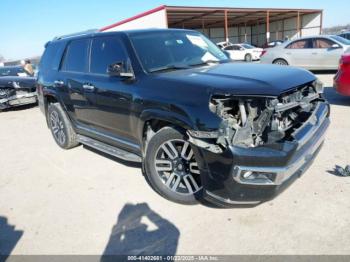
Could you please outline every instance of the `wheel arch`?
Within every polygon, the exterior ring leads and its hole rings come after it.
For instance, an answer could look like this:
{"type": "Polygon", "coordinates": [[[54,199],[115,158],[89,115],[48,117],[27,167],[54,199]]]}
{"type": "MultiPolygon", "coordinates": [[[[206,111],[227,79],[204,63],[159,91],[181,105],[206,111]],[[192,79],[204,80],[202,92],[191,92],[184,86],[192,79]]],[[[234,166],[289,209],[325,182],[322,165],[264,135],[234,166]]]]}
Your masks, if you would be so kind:
{"type": "Polygon", "coordinates": [[[272,61],[272,65],[273,64],[278,60],[283,60],[288,64],[286,65],[290,65],[290,62],[288,61],[289,60],[284,57],[276,57],[278,58],[274,58],[272,61]]]}
{"type": "Polygon", "coordinates": [[[195,129],[195,125],[187,118],[182,115],[173,112],[165,111],[157,109],[149,109],[151,110],[146,110],[141,114],[140,119],[138,125],[138,137],[140,142],[141,140],[144,149],[144,143],[150,128],[151,133],[154,133],[166,126],[170,126],[184,130],[195,129]]]}

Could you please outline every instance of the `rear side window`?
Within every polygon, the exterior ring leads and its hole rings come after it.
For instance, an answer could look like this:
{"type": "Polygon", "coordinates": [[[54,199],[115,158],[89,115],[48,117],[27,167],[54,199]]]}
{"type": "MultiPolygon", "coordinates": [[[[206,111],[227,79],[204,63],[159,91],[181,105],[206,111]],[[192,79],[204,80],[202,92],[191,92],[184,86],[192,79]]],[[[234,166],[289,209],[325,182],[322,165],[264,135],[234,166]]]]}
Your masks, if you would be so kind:
{"type": "Polygon", "coordinates": [[[107,70],[108,66],[114,63],[118,62],[125,61],[127,56],[123,46],[119,38],[114,36],[110,37],[100,37],[93,39],[91,53],[91,57],[90,72],[97,74],[107,74],[107,70]]]}
{"type": "Polygon", "coordinates": [[[304,40],[300,40],[293,42],[286,47],[286,48],[291,49],[300,49],[311,48],[310,40],[308,39],[302,39],[304,40]]]}
{"type": "Polygon", "coordinates": [[[88,53],[90,40],[88,39],[78,39],[80,40],[75,40],[69,43],[69,44],[66,50],[61,69],[62,71],[77,72],[85,72],[87,71],[88,59],[88,53]]]}
{"type": "Polygon", "coordinates": [[[52,42],[47,45],[44,53],[41,59],[39,67],[39,70],[42,71],[54,70],[58,70],[61,58],[65,44],[64,42],[52,42]]]}

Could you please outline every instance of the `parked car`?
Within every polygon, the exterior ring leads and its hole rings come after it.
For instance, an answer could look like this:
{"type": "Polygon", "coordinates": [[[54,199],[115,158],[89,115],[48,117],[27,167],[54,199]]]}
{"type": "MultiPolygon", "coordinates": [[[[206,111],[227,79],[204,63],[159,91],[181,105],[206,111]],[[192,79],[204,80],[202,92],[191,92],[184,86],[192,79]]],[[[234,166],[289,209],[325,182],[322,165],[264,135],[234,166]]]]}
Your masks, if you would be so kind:
{"type": "Polygon", "coordinates": [[[48,43],[41,61],[38,77],[39,104],[55,141],[61,148],[68,149],[83,144],[128,161],[141,162],[147,179],[156,192],[168,199],[179,203],[192,204],[204,198],[218,205],[257,204],[272,198],[305,170],[318,152],[329,124],[329,105],[322,96],[322,86],[312,73],[297,68],[268,65],[232,63],[225,53],[199,32],[188,30],[164,29],[141,30],[88,34],[58,38],[48,43]]]}
{"type": "Polygon", "coordinates": [[[228,46],[232,46],[233,44],[233,43],[225,41],[224,42],[220,42],[216,43],[217,46],[221,49],[222,49],[228,46]]]}
{"type": "Polygon", "coordinates": [[[305,37],[293,41],[289,41],[273,48],[267,49],[265,51],[261,58],[261,63],[296,66],[311,70],[336,70],[338,67],[338,63],[340,58],[343,53],[348,51],[350,47],[350,41],[338,36],[318,36],[314,37],[305,37]]]}
{"type": "Polygon", "coordinates": [[[268,43],[267,43],[262,47],[264,48],[270,48],[283,44],[284,41],[282,40],[274,40],[276,41],[272,41],[268,43]]]}
{"type": "Polygon", "coordinates": [[[0,67],[0,77],[5,76],[27,76],[27,75],[22,66],[3,66],[5,67],[0,67]]]}
{"type": "Polygon", "coordinates": [[[28,77],[7,76],[0,77],[0,111],[7,108],[19,106],[29,104],[33,104],[37,103],[36,85],[36,81],[34,77],[28,77]]]}
{"type": "Polygon", "coordinates": [[[344,32],[340,34],[339,35],[339,36],[344,38],[348,40],[350,40],[350,32],[344,32]]]}
{"type": "Polygon", "coordinates": [[[223,48],[229,55],[232,60],[243,60],[247,62],[249,62],[255,60],[259,60],[261,55],[264,49],[255,47],[249,44],[235,44],[223,48]]]}
{"type": "Polygon", "coordinates": [[[334,84],[336,89],[338,93],[343,95],[346,96],[350,96],[350,54],[344,54],[341,58],[340,60],[339,67],[338,71],[334,79],[334,84]]]}

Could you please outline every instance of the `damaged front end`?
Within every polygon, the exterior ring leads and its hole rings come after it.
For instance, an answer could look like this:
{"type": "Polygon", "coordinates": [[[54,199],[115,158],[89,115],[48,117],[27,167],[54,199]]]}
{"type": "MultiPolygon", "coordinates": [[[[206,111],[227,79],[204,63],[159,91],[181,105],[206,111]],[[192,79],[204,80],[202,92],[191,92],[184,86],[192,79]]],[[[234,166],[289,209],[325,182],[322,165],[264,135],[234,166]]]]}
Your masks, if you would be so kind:
{"type": "Polygon", "coordinates": [[[304,86],[283,94],[277,98],[269,97],[249,97],[230,95],[212,95],[209,105],[209,110],[219,116],[222,120],[221,124],[217,131],[213,132],[208,132],[188,131],[191,137],[197,140],[196,143],[202,146],[207,146],[209,150],[219,153],[224,149],[232,145],[251,148],[285,141],[292,141],[296,130],[302,126],[311,116],[319,102],[325,102],[322,96],[323,89],[320,82],[316,82],[309,85],[304,86]],[[215,138],[215,144],[220,147],[205,145],[207,141],[212,143],[215,138]]]}
{"type": "Polygon", "coordinates": [[[37,96],[35,82],[34,78],[28,78],[24,79],[17,77],[12,78],[10,77],[2,77],[0,80],[0,110],[21,105],[32,104],[37,102],[37,96]]]}
{"type": "Polygon", "coordinates": [[[216,131],[210,132],[188,131],[190,141],[197,149],[197,154],[201,155],[203,162],[199,164],[205,174],[203,178],[207,193],[212,198],[220,199],[227,198],[227,203],[231,203],[251,201],[260,201],[262,197],[258,197],[266,190],[267,195],[271,195],[273,191],[296,174],[301,174],[310,164],[324,140],[324,136],[329,124],[329,106],[322,96],[323,86],[317,81],[284,93],[277,97],[261,97],[226,95],[212,95],[209,105],[209,110],[219,116],[222,120],[220,125],[216,131]],[[263,189],[260,186],[275,186],[274,190],[263,189]],[[222,195],[222,192],[231,192],[231,196],[222,195]],[[257,191],[252,186],[259,186],[261,190],[257,191]]]}

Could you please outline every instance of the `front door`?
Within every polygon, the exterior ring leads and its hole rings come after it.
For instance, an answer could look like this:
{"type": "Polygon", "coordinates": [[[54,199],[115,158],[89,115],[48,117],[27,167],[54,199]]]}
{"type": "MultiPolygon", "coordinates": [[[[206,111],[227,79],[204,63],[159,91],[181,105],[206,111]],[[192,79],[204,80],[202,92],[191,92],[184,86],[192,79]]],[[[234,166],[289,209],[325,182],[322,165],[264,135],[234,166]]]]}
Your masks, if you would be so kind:
{"type": "Polygon", "coordinates": [[[108,75],[107,70],[109,65],[119,62],[124,62],[128,60],[128,56],[123,44],[119,36],[115,35],[113,36],[101,36],[97,37],[92,40],[91,49],[90,67],[88,79],[88,84],[94,87],[96,98],[96,105],[97,109],[94,118],[95,126],[102,132],[124,140],[134,140],[133,133],[130,126],[131,107],[133,100],[133,94],[135,86],[121,77],[108,75]]]}
{"type": "Polygon", "coordinates": [[[326,69],[336,69],[338,68],[339,60],[343,52],[343,48],[340,45],[333,41],[329,39],[323,38],[315,38],[313,41],[313,53],[315,53],[317,67],[319,68],[326,69]],[[338,47],[336,48],[332,46],[334,45],[338,45],[338,47]]]}

